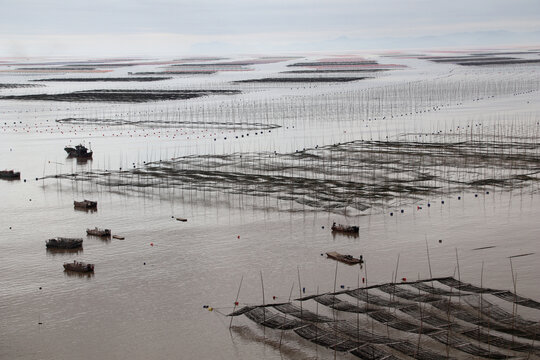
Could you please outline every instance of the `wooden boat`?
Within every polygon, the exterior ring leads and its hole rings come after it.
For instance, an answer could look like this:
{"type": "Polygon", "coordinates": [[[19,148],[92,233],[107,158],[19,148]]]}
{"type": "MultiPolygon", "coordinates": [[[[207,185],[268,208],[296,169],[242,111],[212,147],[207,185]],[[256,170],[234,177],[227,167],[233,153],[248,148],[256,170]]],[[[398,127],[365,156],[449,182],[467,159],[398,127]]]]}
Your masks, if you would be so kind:
{"type": "Polygon", "coordinates": [[[82,262],[78,262],[74,260],[74,262],[72,263],[64,263],[63,266],[65,270],[79,272],[93,272],[94,270],[94,264],[89,264],[82,262]]]}
{"type": "Polygon", "coordinates": [[[111,230],[109,229],[100,229],[96,227],[93,229],[87,229],[86,231],[88,235],[99,236],[103,237],[107,236],[111,236],[111,230]]]}
{"type": "Polygon", "coordinates": [[[362,256],[359,257],[361,258],[354,258],[353,256],[349,255],[345,255],[335,252],[327,252],[326,254],[328,258],[329,258],[345,263],[349,265],[362,264],[363,260],[362,256]]]}
{"type": "Polygon", "coordinates": [[[68,153],[68,157],[85,158],[85,159],[92,158],[93,152],[92,150],[88,150],[84,145],[80,144],[74,147],[70,146],[67,146],[63,149],[68,153]]]}
{"type": "Polygon", "coordinates": [[[14,180],[20,179],[20,172],[16,172],[13,170],[0,170],[0,177],[1,179],[14,180]]]}
{"type": "Polygon", "coordinates": [[[111,236],[115,239],[122,240],[126,239],[125,238],[124,236],[116,235],[111,236]]]}
{"type": "Polygon", "coordinates": [[[340,224],[336,224],[335,221],[330,229],[334,232],[353,233],[359,233],[359,227],[357,226],[348,226],[340,224]]]}
{"type": "Polygon", "coordinates": [[[184,218],[177,217],[176,220],[179,221],[183,222],[187,222],[187,220],[188,219],[184,218]]]}
{"type": "Polygon", "coordinates": [[[73,249],[82,247],[82,245],[83,239],[79,238],[72,238],[56,237],[58,238],[53,238],[46,241],[46,248],[67,249],[73,249]]]}
{"type": "Polygon", "coordinates": [[[97,201],[94,201],[85,200],[81,201],[74,201],[74,206],[75,208],[84,209],[97,209],[97,201]]]}

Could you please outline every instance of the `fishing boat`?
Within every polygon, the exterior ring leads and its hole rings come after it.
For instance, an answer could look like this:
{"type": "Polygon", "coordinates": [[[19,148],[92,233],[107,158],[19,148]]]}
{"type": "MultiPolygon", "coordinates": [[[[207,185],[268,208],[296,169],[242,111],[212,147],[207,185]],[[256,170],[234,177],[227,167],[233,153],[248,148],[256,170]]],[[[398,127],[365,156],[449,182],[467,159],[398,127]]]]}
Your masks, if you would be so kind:
{"type": "Polygon", "coordinates": [[[94,270],[94,264],[88,264],[83,262],[79,262],[74,260],[73,263],[64,263],[63,266],[65,270],[79,272],[93,272],[94,270]]]}
{"type": "Polygon", "coordinates": [[[85,159],[92,158],[93,152],[94,151],[90,150],[83,145],[79,144],[74,147],[71,146],[67,146],[63,149],[68,153],[68,157],[85,158],[85,159]]]}
{"type": "Polygon", "coordinates": [[[105,237],[111,236],[111,230],[109,229],[100,229],[96,227],[93,229],[87,229],[86,231],[88,235],[98,236],[105,237]]]}
{"type": "Polygon", "coordinates": [[[359,227],[357,226],[348,226],[340,224],[337,224],[334,222],[331,228],[332,232],[354,233],[356,234],[359,233],[359,227]]]}
{"type": "Polygon", "coordinates": [[[97,209],[97,201],[94,201],[85,200],[81,201],[74,201],[74,206],[75,208],[84,209],[97,209]]]}
{"type": "Polygon", "coordinates": [[[329,258],[345,263],[349,265],[362,264],[363,262],[363,258],[361,254],[360,258],[355,258],[351,255],[346,255],[335,252],[327,252],[326,254],[328,258],[329,258]]]}
{"type": "Polygon", "coordinates": [[[0,178],[3,179],[13,180],[20,179],[20,172],[16,172],[13,170],[0,170],[0,178]]]}
{"type": "Polygon", "coordinates": [[[79,238],[72,238],[56,237],[58,238],[53,238],[46,241],[46,248],[67,249],[73,249],[82,247],[82,245],[83,239],[79,238]]]}
{"type": "Polygon", "coordinates": [[[125,238],[124,236],[116,235],[111,236],[115,239],[122,240],[126,239],[125,238]]]}

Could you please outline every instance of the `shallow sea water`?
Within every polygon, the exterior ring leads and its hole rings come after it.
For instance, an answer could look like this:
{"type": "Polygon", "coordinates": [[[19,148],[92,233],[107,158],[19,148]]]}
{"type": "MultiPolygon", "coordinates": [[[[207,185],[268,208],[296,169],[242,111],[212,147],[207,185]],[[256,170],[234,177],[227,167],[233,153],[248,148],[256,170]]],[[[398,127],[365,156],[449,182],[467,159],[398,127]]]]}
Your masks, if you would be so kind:
{"type": "MultiPolygon", "coordinates": [[[[262,277],[265,303],[287,301],[291,297],[357,286],[360,277],[372,284],[391,281],[393,276],[410,279],[453,275],[473,284],[502,289],[513,288],[509,256],[530,253],[534,254],[511,260],[519,294],[539,300],[540,253],[537,243],[540,231],[537,185],[511,191],[492,188],[404,201],[400,206],[371,208],[355,218],[310,209],[294,213],[259,207],[260,203],[246,196],[183,192],[172,198],[153,189],[137,196],[132,192],[51,178],[35,181],[36,177],[95,168],[131,167],[132,163],[192,153],[250,151],[271,147],[290,151],[289,139],[296,138],[296,145],[351,139],[355,134],[343,135],[341,129],[327,128],[333,135],[307,127],[289,131],[283,128],[261,140],[248,140],[227,146],[225,142],[149,139],[111,136],[87,137],[88,128],[81,135],[0,132],[0,168],[16,167],[27,181],[0,182],[0,279],[0,358],[5,359],[149,359],[282,359],[330,358],[334,353],[306,341],[292,333],[285,333],[279,350],[280,332],[261,328],[244,317],[234,318],[232,330],[225,314],[232,311],[241,278],[239,304],[263,303],[262,277]],[[76,142],[82,137],[90,141],[96,152],[94,160],[83,165],[65,158],[62,148],[68,141],[76,142]],[[45,247],[45,239],[58,236],[84,237],[83,251],[72,253],[49,252],[45,247]],[[335,285],[336,263],[322,255],[329,250],[363,256],[367,264],[361,269],[338,264],[335,285]],[[62,263],[75,259],[95,263],[96,269],[92,276],[63,273],[62,263]],[[330,234],[331,222],[359,224],[361,233],[357,238],[330,234]],[[125,236],[125,240],[85,237],[85,228],[110,227],[114,234],[125,236]],[[98,200],[98,212],[74,211],[72,201],[84,198],[98,200]],[[177,221],[172,216],[188,218],[186,223],[177,221]],[[214,312],[202,307],[209,304],[214,312]]],[[[433,122],[450,127],[477,121],[491,112],[523,115],[525,121],[538,115],[539,104],[533,95],[523,95],[517,102],[508,97],[423,116],[412,125],[404,120],[375,127],[386,133],[433,128],[433,122]]],[[[4,117],[44,125],[55,116],[50,104],[9,102],[4,117]],[[35,119],[16,111],[35,107],[35,119]]],[[[540,312],[519,307],[519,314],[540,321],[540,312]]],[[[349,355],[337,353],[339,358],[354,358],[349,355]]]]}

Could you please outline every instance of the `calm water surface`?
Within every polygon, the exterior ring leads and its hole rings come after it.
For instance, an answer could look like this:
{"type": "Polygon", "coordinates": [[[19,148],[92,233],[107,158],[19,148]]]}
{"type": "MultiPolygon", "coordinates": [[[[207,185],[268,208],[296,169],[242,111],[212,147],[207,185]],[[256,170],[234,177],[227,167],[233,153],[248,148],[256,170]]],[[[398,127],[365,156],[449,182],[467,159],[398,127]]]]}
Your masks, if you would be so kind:
{"type": "MultiPolygon", "coordinates": [[[[172,359],[309,359],[330,357],[334,354],[291,334],[284,334],[282,350],[278,350],[280,333],[261,329],[244,317],[234,318],[232,330],[225,315],[231,311],[242,278],[239,301],[242,305],[263,303],[261,282],[263,278],[265,302],[281,302],[300,295],[301,287],[308,294],[333,290],[336,263],[321,255],[330,250],[364,256],[367,265],[362,269],[338,264],[336,286],[355,287],[360,276],[371,284],[389,282],[397,269],[397,278],[417,279],[432,276],[460,276],[463,281],[506,290],[513,288],[509,256],[527,253],[534,254],[512,259],[519,294],[540,300],[539,198],[536,188],[510,191],[491,188],[479,191],[405,201],[402,206],[371,208],[359,216],[351,217],[314,211],[292,213],[254,208],[249,196],[180,193],[173,198],[151,190],[139,194],[51,178],[37,181],[36,177],[93,169],[131,168],[133,163],[193,153],[222,153],[293,148],[290,139],[296,137],[294,147],[354,138],[331,126],[311,130],[308,125],[292,131],[276,130],[276,136],[230,144],[208,140],[193,141],[123,136],[117,137],[118,129],[108,129],[105,136],[89,135],[90,129],[63,135],[60,129],[46,133],[7,130],[0,133],[0,168],[17,168],[27,181],[0,181],[0,359],[172,359]],[[65,158],[63,145],[83,139],[90,140],[96,152],[93,161],[83,164],[65,158]],[[83,251],[66,253],[46,251],[45,240],[55,236],[84,237],[83,251]],[[95,274],[90,276],[65,273],[61,264],[75,260],[95,263],[95,274]],[[329,228],[333,221],[360,225],[360,237],[332,236],[329,228]],[[85,236],[85,228],[106,227],[126,240],[107,240],[85,236]],[[73,200],[94,199],[100,204],[97,212],[74,211],[73,200]],[[176,221],[173,216],[189,218],[186,223],[176,221]],[[214,307],[212,313],[202,306],[214,307]]],[[[517,102],[511,98],[465,106],[412,121],[388,122],[390,129],[375,125],[368,134],[396,134],[422,128],[428,131],[440,126],[454,127],[483,119],[496,123],[488,112],[520,116],[526,120],[538,115],[538,100],[527,94],[517,102]]],[[[80,105],[5,102],[4,119],[47,128],[54,119],[61,117],[51,106],[75,107],[80,105]]],[[[540,321],[540,312],[519,308],[520,314],[540,321]]],[[[395,76],[405,81],[420,75],[417,70],[395,76]]],[[[428,66],[426,71],[434,77],[444,74],[448,69],[434,71],[428,66]]]]}

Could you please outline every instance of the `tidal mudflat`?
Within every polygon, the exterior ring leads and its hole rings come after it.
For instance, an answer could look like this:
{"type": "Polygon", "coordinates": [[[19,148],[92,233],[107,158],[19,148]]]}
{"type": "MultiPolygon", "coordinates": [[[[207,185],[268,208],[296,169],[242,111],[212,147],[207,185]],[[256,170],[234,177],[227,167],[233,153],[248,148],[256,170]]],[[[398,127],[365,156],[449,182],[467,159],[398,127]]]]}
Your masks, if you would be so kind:
{"type": "Polygon", "coordinates": [[[421,54],[338,54],[273,57],[151,59],[31,59],[25,62],[6,59],[0,63],[0,169],[20,170],[21,180],[0,179],[1,213],[0,358],[53,359],[72,357],[134,359],[202,358],[207,359],[392,358],[403,359],[540,357],[536,337],[540,318],[539,261],[540,100],[540,70],[535,51],[446,54],[427,51],[421,54]],[[84,238],[82,248],[48,252],[44,241],[58,237],[84,238]],[[326,258],[326,251],[361,256],[364,264],[351,266],[326,258]],[[93,273],[64,272],[63,263],[78,260],[96,265],[93,273]],[[92,158],[69,158],[63,148],[82,144],[93,151],[92,158]],[[360,226],[358,236],[330,231],[332,223],[360,226]],[[86,237],[86,229],[109,228],[116,237],[86,237]],[[74,209],[74,201],[97,200],[96,209],[74,209]],[[172,75],[155,81],[144,81],[140,74],[172,75]]]}

